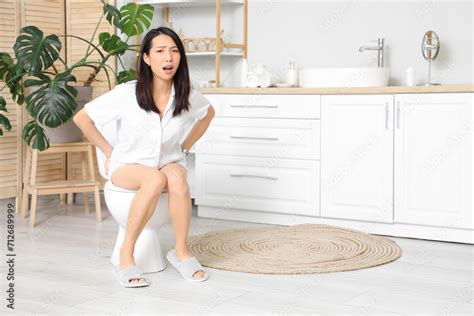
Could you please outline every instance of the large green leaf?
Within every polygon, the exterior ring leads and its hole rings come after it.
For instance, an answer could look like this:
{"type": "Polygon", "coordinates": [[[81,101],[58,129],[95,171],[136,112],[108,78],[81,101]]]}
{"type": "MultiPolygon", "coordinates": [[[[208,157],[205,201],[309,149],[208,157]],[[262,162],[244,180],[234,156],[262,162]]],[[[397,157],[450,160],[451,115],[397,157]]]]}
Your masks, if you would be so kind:
{"type": "Polygon", "coordinates": [[[13,48],[18,62],[23,65],[24,69],[31,73],[43,70],[49,68],[59,57],[62,45],[57,36],[53,34],[46,37],[43,36],[43,32],[35,26],[27,26],[20,29],[20,34],[17,38],[13,48]]]}
{"type": "Polygon", "coordinates": [[[119,84],[124,83],[129,81],[138,79],[138,74],[135,70],[131,69],[127,71],[125,71],[125,70],[118,73],[117,78],[118,81],[116,82],[119,84]]]}
{"type": "Polygon", "coordinates": [[[25,141],[28,145],[34,149],[37,149],[41,151],[46,150],[49,146],[49,140],[46,135],[44,130],[34,119],[25,125],[23,129],[22,136],[25,141]]]}
{"type": "Polygon", "coordinates": [[[3,96],[0,95],[0,111],[8,112],[8,111],[6,107],[6,102],[3,96]]]}
{"type": "Polygon", "coordinates": [[[4,135],[3,134],[3,132],[2,125],[6,130],[10,131],[12,128],[11,124],[7,117],[6,117],[2,114],[0,114],[0,136],[4,135]]]}
{"type": "Polygon", "coordinates": [[[19,63],[15,64],[13,60],[9,54],[2,52],[0,54],[0,80],[6,82],[11,94],[12,99],[20,105],[24,103],[24,95],[23,90],[21,84],[22,76],[25,72],[23,68],[19,63]]]}
{"type": "Polygon", "coordinates": [[[134,3],[129,3],[121,7],[120,12],[121,18],[122,32],[129,36],[133,36],[142,33],[146,29],[150,28],[152,17],[153,19],[154,8],[150,4],[138,5],[134,3]]]}
{"type": "MultiPolygon", "coordinates": [[[[7,130],[11,130],[11,124],[7,117],[0,113],[0,136],[4,135],[3,134],[2,126],[7,130]]],[[[6,107],[6,103],[5,99],[1,96],[0,97],[0,111],[8,112],[6,107]]]]}
{"type": "Polygon", "coordinates": [[[122,55],[126,52],[127,47],[128,47],[126,43],[121,40],[119,36],[115,35],[116,34],[112,35],[107,32],[103,32],[99,34],[99,42],[102,47],[105,51],[109,53],[113,51],[117,54],[122,55]]]}
{"type": "Polygon", "coordinates": [[[72,86],[67,85],[70,82],[76,82],[76,78],[68,72],[57,74],[52,80],[44,75],[38,74],[40,80],[27,79],[24,83],[25,87],[36,86],[40,88],[31,92],[26,98],[26,107],[29,113],[43,125],[52,128],[57,127],[66,122],[72,117],[77,107],[77,102],[74,100],[77,95],[77,90],[72,86]]]}
{"type": "Polygon", "coordinates": [[[13,60],[9,54],[2,52],[0,52],[0,80],[5,81],[5,75],[13,68],[14,64],[13,65],[13,60]]]}
{"type": "Polygon", "coordinates": [[[24,73],[24,71],[23,66],[17,63],[17,64],[7,72],[5,81],[9,82],[7,87],[9,87],[12,99],[19,105],[22,105],[25,99],[22,85],[21,84],[22,76],[19,76],[24,73]]]}
{"type": "Polygon", "coordinates": [[[114,25],[121,30],[121,26],[122,27],[120,22],[121,18],[120,11],[114,6],[107,3],[103,0],[102,0],[103,6],[103,11],[107,20],[112,25],[114,25]]]}

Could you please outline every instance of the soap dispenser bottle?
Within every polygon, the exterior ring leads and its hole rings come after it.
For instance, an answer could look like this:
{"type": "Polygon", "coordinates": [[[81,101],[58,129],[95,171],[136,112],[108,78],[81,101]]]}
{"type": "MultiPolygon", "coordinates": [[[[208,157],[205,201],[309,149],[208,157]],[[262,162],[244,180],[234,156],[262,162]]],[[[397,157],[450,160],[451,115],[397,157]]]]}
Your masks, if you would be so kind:
{"type": "Polygon", "coordinates": [[[289,67],[287,75],[287,84],[289,84],[291,86],[298,86],[298,69],[296,65],[296,63],[294,59],[291,59],[289,63],[289,67]]]}

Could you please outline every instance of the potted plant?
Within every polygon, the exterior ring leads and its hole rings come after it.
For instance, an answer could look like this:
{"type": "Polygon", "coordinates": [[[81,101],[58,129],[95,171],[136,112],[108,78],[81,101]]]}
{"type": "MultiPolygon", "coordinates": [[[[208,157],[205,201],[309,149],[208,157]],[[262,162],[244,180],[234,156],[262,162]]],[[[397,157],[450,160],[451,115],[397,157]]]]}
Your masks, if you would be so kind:
{"type": "MultiPolygon", "coordinates": [[[[0,92],[8,88],[12,98],[19,106],[26,102],[26,109],[33,118],[23,128],[22,137],[28,145],[41,151],[47,149],[50,144],[50,139],[46,132],[58,127],[68,122],[75,127],[71,120],[78,108],[78,88],[87,90],[85,94],[90,99],[92,94],[91,85],[100,71],[104,69],[111,90],[111,72],[117,84],[138,78],[136,73],[133,69],[125,70],[117,73],[105,63],[115,55],[123,66],[121,58],[127,51],[138,51],[136,45],[128,45],[130,37],[140,34],[150,27],[154,9],[150,4],[138,5],[130,2],[118,9],[102,0],[103,13],[90,40],[72,35],[59,36],[52,34],[45,37],[42,31],[34,26],[27,26],[22,28],[13,47],[15,58],[4,52],[0,52],[0,80],[5,82],[0,92]],[[71,37],[88,43],[87,50],[82,58],[69,67],[60,56],[62,45],[59,37],[71,37]],[[128,37],[124,41],[117,35],[103,32],[98,35],[99,45],[93,44],[100,22],[104,16],[110,24],[115,26],[128,37]],[[84,82],[82,87],[75,87],[69,84],[77,81],[72,70],[81,67],[87,67],[91,69],[90,75],[84,82]],[[53,64],[58,60],[64,65],[64,71],[59,72],[53,64]],[[97,52],[100,58],[90,56],[93,52],[97,52]]],[[[4,135],[1,126],[7,130],[11,130],[11,125],[9,120],[1,111],[7,112],[5,99],[0,94],[0,136],[4,135]]],[[[87,100],[79,99],[80,103],[84,104],[87,100]]]]}

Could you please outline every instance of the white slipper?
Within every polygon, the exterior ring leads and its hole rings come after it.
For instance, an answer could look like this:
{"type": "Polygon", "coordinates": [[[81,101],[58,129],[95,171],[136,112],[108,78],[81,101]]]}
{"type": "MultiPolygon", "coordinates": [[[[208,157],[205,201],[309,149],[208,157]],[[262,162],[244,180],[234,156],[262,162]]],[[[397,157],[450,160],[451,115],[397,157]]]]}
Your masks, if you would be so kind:
{"type": "Polygon", "coordinates": [[[115,265],[115,271],[119,279],[119,282],[122,286],[132,288],[149,286],[150,282],[146,279],[144,273],[139,267],[135,265],[120,271],[120,265],[115,265]],[[139,279],[141,278],[145,280],[139,281],[131,281],[134,279],[139,279]]]}
{"type": "Polygon", "coordinates": [[[209,278],[207,273],[199,262],[194,256],[181,261],[178,260],[174,248],[167,253],[167,258],[170,263],[179,271],[183,278],[189,281],[196,282],[201,282],[207,280],[209,278]],[[196,278],[193,277],[196,272],[201,271],[205,272],[202,277],[196,278]]]}

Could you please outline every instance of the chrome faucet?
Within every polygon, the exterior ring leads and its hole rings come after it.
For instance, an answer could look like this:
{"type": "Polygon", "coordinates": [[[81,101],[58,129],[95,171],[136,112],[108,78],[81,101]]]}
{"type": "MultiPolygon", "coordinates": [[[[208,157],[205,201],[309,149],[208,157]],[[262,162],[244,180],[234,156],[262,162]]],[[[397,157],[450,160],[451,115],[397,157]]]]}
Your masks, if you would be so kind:
{"type": "Polygon", "coordinates": [[[377,42],[377,46],[362,46],[359,48],[359,52],[362,52],[366,50],[377,50],[378,52],[378,67],[383,67],[383,58],[384,42],[384,38],[378,38],[378,40],[374,40],[371,42],[377,42]]]}

